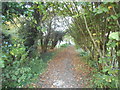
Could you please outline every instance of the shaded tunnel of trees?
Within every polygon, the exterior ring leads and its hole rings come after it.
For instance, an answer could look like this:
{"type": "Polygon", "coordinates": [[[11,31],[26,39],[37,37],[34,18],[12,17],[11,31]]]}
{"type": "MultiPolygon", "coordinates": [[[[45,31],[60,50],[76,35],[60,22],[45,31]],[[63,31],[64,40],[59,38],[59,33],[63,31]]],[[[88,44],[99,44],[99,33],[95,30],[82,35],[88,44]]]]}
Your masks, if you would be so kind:
{"type": "Polygon", "coordinates": [[[62,2],[64,3],[58,2],[6,2],[2,2],[2,32],[1,30],[2,36],[2,46],[1,44],[2,52],[2,59],[0,62],[0,67],[3,68],[3,72],[2,76],[3,78],[2,83],[3,81],[3,87],[20,87],[24,86],[28,82],[30,78],[34,77],[36,72],[31,69],[33,64],[31,65],[35,60],[41,63],[39,66],[41,65],[40,69],[42,70],[45,64],[44,61],[40,58],[42,55],[50,50],[55,48],[58,43],[63,41],[65,35],[69,35],[73,38],[76,48],[78,49],[82,48],[83,52],[80,52],[84,55],[87,54],[87,62],[91,64],[95,69],[93,73],[93,88],[117,88],[120,86],[119,82],[120,78],[119,79],[120,73],[119,74],[120,66],[120,2],[62,2]],[[62,20],[65,21],[63,23],[68,28],[64,30],[58,30],[59,25],[55,22],[62,20]]]}

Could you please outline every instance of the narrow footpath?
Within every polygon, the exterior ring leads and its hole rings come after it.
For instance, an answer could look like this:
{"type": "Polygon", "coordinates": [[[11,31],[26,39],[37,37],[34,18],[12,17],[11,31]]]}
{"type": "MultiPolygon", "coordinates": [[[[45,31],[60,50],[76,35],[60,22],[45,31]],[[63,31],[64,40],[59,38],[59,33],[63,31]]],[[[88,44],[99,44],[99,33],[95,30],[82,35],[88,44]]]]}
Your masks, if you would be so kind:
{"type": "Polygon", "coordinates": [[[74,47],[73,46],[69,46],[71,47],[68,47],[61,51],[55,56],[53,60],[52,60],[48,63],[48,67],[47,72],[46,72],[40,76],[39,81],[37,84],[37,85],[41,85],[42,88],[87,88],[89,87],[89,83],[90,79],[89,74],[91,70],[89,66],[82,61],[81,61],[78,53],[76,52],[74,47]]]}

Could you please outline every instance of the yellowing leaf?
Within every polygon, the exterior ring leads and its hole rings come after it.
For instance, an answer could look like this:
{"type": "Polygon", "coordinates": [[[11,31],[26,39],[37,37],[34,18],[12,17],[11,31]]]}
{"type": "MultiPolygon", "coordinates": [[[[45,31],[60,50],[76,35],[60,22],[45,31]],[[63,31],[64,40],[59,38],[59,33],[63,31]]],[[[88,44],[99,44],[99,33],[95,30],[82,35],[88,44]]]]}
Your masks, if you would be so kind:
{"type": "Polygon", "coordinates": [[[91,34],[94,36],[97,34],[95,33],[91,34]]]}
{"type": "Polygon", "coordinates": [[[114,7],[110,6],[109,5],[108,9],[112,9],[114,7]]]}

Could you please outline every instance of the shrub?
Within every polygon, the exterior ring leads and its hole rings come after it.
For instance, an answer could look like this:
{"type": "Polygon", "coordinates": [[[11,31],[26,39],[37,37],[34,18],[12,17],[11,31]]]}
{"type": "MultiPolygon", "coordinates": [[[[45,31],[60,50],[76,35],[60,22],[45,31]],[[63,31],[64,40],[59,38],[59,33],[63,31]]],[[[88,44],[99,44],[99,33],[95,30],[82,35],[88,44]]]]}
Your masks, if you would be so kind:
{"type": "Polygon", "coordinates": [[[32,82],[34,79],[36,77],[44,71],[47,64],[46,63],[42,61],[43,60],[37,57],[31,58],[28,57],[28,52],[25,51],[26,48],[25,47],[22,43],[22,41],[19,42],[18,40],[12,40],[14,44],[5,43],[7,42],[5,40],[2,47],[2,57],[0,61],[2,65],[3,71],[3,75],[2,73],[3,81],[2,79],[3,85],[4,88],[11,87],[22,87],[27,84],[32,82]]]}

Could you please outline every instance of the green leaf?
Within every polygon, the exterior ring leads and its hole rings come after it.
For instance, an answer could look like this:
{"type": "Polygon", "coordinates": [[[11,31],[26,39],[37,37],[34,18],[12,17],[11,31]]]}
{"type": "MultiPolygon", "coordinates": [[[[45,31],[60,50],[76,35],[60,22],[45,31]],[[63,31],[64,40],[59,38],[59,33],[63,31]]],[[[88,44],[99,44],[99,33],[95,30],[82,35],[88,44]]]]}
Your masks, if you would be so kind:
{"type": "Polygon", "coordinates": [[[38,25],[37,30],[40,30],[41,27],[39,26],[38,25]]]}
{"type": "Polygon", "coordinates": [[[112,42],[111,42],[110,46],[113,47],[117,46],[116,45],[116,42],[114,41],[112,42]]]}
{"type": "Polygon", "coordinates": [[[120,56],[120,50],[118,51],[117,52],[117,56],[120,56]]]}
{"type": "Polygon", "coordinates": [[[47,17],[45,14],[42,19],[43,22],[47,17]]]}
{"type": "Polygon", "coordinates": [[[111,15],[111,18],[115,19],[115,20],[119,18],[115,15],[111,15]]]}
{"type": "Polygon", "coordinates": [[[81,15],[77,14],[71,17],[75,18],[80,16],[81,15]]]}
{"type": "Polygon", "coordinates": [[[97,61],[100,63],[102,63],[102,60],[97,61]]]}
{"type": "Polygon", "coordinates": [[[17,80],[17,78],[14,74],[12,77],[13,80],[17,80]]]}
{"type": "Polygon", "coordinates": [[[4,66],[4,62],[1,58],[0,63],[0,68],[3,68],[4,66]]]}
{"type": "Polygon", "coordinates": [[[108,71],[108,69],[104,69],[101,71],[106,72],[108,71]]]}
{"type": "Polygon", "coordinates": [[[44,26],[41,31],[44,32],[47,30],[44,26]]]}
{"type": "Polygon", "coordinates": [[[108,8],[103,8],[104,13],[105,12],[108,12],[109,11],[108,8]]]}
{"type": "Polygon", "coordinates": [[[103,13],[103,10],[99,10],[98,9],[97,14],[99,14],[103,13]]]}
{"type": "Polygon", "coordinates": [[[120,36],[120,32],[114,32],[109,35],[109,39],[114,40],[115,40],[119,41],[120,39],[119,34],[120,36]]]}

